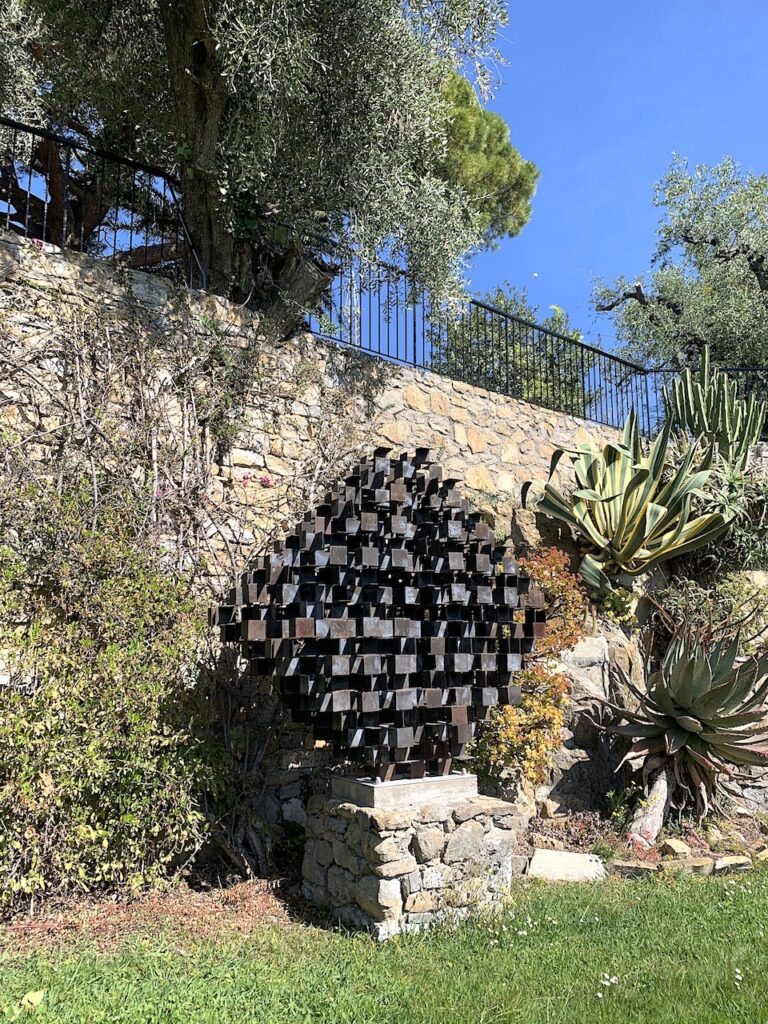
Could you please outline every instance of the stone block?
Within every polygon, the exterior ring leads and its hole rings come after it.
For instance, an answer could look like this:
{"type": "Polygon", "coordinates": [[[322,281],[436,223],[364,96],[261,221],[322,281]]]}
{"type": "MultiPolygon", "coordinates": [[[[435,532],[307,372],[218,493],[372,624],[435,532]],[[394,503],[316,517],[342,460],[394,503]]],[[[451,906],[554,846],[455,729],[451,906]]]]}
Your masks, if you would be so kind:
{"type": "Polygon", "coordinates": [[[327,876],[327,887],[330,898],[337,904],[346,905],[353,899],[353,888],[355,880],[351,873],[338,865],[334,864],[328,869],[327,876]]]}
{"type": "Polygon", "coordinates": [[[376,875],[382,878],[397,878],[403,875],[407,875],[417,869],[418,865],[416,859],[412,854],[408,853],[401,859],[380,864],[371,865],[376,875]]]}
{"type": "Polygon", "coordinates": [[[421,891],[410,895],[405,899],[404,908],[407,913],[427,913],[432,912],[438,908],[438,899],[434,891],[421,891]]]}
{"type": "Polygon", "coordinates": [[[414,870],[401,878],[401,887],[404,898],[422,889],[422,877],[419,870],[414,870]]]}
{"type": "Polygon", "coordinates": [[[714,859],[703,857],[692,857],[666,861],[662,863],[661,870],[666,874],[693,874],[707,876],[713,874],[714,864],[714,859]]]}
{"type": "Polygon", "coordinates": [[[540,878],[550,881],[595,881],[605,878],[607,874],[605,867],[601,859],[595,855],[535,848],[528,869],[528,876],[540,878]]]}
{"type": "Polygon", "coordinates": [[[752,859],[748,856],[733,855],[723,857],[716,860],[714,866],[714,874],[740,873],[752,870],[753,866],[752,859]]]}
{"type": "Polygon", "coordinates": [[[363,862],[353,851],[348,844],[345,839],[335,838],[332,845],[332,857],[336,864],[355,875],[359,875],[361,873],[363,862]]]}
{"type": "Polygon", "coordinates": [[[437,864],[437,865],[425,867],[422,872],[422,887],[425,889],[441,889],[451,884],[455,876],[455,871],[451,866],[444,864],[437,864]]]}
{"type": "Polygon", "coordinates": [[[368,830],[381,833],[391,832],[406,828],[411,825],[414,813],[412,809],[406,809],[390,810],[361,807],[357,809],[356,820],[363,831],[368,830]]]}
{"type": "Polygon", "coordinates": [[[424,863],[437,858],[442,854],[446,841],[446,834],[440,827],[417,829],[412,840],[412,849],[418,861],[424,863]]]}
{"type": "Polygon", "coordinates": [[[686,858],[691,856],[691,849],[684,841],[674,838],[669,838],[664,841],[660,847],[660,851],[663,856],[672,856],[678,858],[686,858]]]}
{"type": "Polygon", "coordinates": [[[659,871],[659,865],[640,861],[627,861],[617,860],[612,862],[608,865],[610,872],[626,878],[636,878],[654,875],[659,871]]]}
{"type": "Polygon", "coordinates": [[[305,852],[305,856],[311,856],[322,866],[327,868],[333,863],[334,857],[334,853],[332,844],[326,840],[320,839],[311,839],[306,841],[305,852]]]}
{"type": "Polygon", "coordinates": [[[394,861],[400,860],[407,854],[409,835],[394,835],[381,838],[374,833],[370,833],[362,837],[362,844],[363,854],[367,860],[373,864],[383,864],[394,861]]]}
{"type": "Polygon", "coordinates": [[[311,849],[309,847],[305,852],[302,865],[302,876],[305,882],[311,885],[325,887],[326,883],[326,868],[316,860],[311,849]]]}
{"type": "Polygon", "coordinates": [[[376,921],[384,921],[388,919],[400,917],[402,912],[402,901],[400,881],[396,879],[384,879],[371,875],[366,875],[357,882],[354,892],[355,902],[376,921]]]}
{"type": "Polygon", "coordinates": [[[450,835],[444,855],[444,862],[449,865],[464,861],[475,862],[483,859],[485,853],[484,832],[483,826],[479,821],[470,820],[462,824],[450,835]]]}

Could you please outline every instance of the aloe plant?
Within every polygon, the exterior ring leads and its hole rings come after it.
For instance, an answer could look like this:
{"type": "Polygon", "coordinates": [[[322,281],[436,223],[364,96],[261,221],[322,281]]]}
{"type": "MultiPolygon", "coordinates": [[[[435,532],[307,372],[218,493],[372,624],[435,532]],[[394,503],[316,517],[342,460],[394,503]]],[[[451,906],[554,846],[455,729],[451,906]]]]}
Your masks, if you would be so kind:
{"type": "MultiPolygon", "coordinates": [[[[625,679],[639,705],[635,712],[608,703],[627,723],[606,726],[606,731],[630,737],[634,742],[624,761],[642,766],[646,781],[653,775],[658,783],[671,774],[678,807],[692,801],[701,818],[708,812],[722,776],[732,777],[738,767],[768,767],[768,720],[765,702],[768,691],[768,655],[738,660],[738,637],[722,640],[705,649],[691,632],[681,632],[674,637],[658,670],[649,676],[644,692],[625,679]]],[[[645,808],[635,820],[629,832],[647,843],[655,839],[658,829],[643,828],[641,821],[645,808]]]]}
{"type": "Polygon", "coordinates": [[[672,425],[668,422],[653,443],[647,456],[643,453],[636,416],[633,410],[626,422],[621,442],[610,441],[601,448],[589,441],[575,450],[558,449],[553,457],[549,478],[537,500],[537,509],[568,524],[579,534],[584,550],[579,572],[592,589],[611,590],[610,576],[624,573],[634,576],[645,573],[666,560],[686,553],[712,542],[728,528],[729,521],[720,511],[697,516],[692,510],[693,499],[701,495],[710,473],[711,455],[701,460],[697,444],[690,445],[678,467],[674,467],[668,453],[672,425]],[[577,487],[572,493],[562,494],[550,481],[563,454],[568,454],[576,477],[577,487]]]}
{"type": "Polygon", "coordinates": [[[768,407],[765,401],[757,400],[753,393],[747,400],[739,397],[737,384],[723,371],[712,372],[709,347],[704,347],[697,380],[688,368],[675,380],[670,388],[664,387],[662,393],[667,419],[675,430],[688,435],[693,439],[702,439],[716,450],[725,462],[739,472],[744,472],[748,465],[752,449],[761,437],[768,407]]]}

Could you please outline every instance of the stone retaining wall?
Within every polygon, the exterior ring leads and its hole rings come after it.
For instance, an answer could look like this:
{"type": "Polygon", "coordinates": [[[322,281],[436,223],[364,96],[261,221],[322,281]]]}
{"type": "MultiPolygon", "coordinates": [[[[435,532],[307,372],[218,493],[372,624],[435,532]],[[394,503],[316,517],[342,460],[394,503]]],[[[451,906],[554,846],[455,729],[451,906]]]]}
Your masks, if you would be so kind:
{"type": "Polygon", "coordinates": [[[328,910],[341,924],[370,931],[378,939],[418,930],[438,920],[463,918],[470,912],[497,907],[514,876],[523,874],[529,860],[521,850],[519,836],[526,830],[531,812],[527,807],[481,795],[452,806],[439,802],[397,810],[377,810],[318,796],[309,801],[306,828],[307,838],[303,863],[303,894],[309,901],[328,910]]]}
{"type": "Polygon", "coordinates": [[[245,559],[264,544],[277,523],[289,522],[354,459],[380,445],[400,450],[432,447],[448,476],[458,478],[478,506],[494,515],[498,531],[505,534],[524,481],[546,476],[555,446],[573,446],[588,438],[618,438],[617,431],[455,381],[424,370],[387,363],[361,352],[303,335],[276,347],[267,345],[260,334],[258,317],[244,308],[198,291],[179,290],[171,282],[148,274],[120,269],[82,254],[60,252],[0,230],[0,311],[5,345],[24,337],[34,341],[66,329],[73,315],[96,310],[115,329],[151,330],[164,337],[174,333],[204,335],[214,330],[233,347],[253,346],[263,349],[262,371],[244,408],[239,435],[213,468],[211,499],[224,504],[232,512],[227,535],[220,540],[245,559]]]}

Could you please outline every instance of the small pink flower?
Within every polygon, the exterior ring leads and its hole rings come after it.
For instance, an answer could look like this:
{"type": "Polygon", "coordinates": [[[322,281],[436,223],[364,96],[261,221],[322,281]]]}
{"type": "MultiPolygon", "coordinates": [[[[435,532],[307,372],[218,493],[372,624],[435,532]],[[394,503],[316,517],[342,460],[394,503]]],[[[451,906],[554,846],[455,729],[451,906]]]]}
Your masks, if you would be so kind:
{"type": "Polygon", "coordinates": [[[31,244],[40,251],[44,251],[44,244],[43,240],[39,239],[31,239],[31,244]]]}
{"type": "Polygon", "coordinates": [[[246,486],[251,478],[251,473],[247,472],[243,474],[242,479],[242,483],[246,486]]]}
{"type": "Polygon", "coordinates": [[[272,486],[272,482],[271,478],[267,475],[262,475],[259,481],[262,487],[268,488],[272,486]]]}

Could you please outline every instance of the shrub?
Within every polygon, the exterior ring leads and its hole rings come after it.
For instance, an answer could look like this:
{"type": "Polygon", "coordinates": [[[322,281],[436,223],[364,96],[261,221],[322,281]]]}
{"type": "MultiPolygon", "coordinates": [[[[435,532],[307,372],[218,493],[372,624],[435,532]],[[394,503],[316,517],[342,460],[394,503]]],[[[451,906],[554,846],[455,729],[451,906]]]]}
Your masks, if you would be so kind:
{"type": "Polygon", "coordinates": [[[0,492],[0,595],[0,905],[15,907],[44,894],[109,887],[135,887],[161,878],[175,858],[194,849],[201,835],[202,818],[195,801],[204,779],[203,761],[192,737],[192,686],[204,619],[183,578],[163,563],[156,549],[136,537],[119,506],[95,508],[91,499],[78,493],[58,494],[52,486],[40,484],[0,492]]]}
{"type": "Polygon", "coordinates": [[[709,587],[691,579],[675,579],[672,585],[656,595],[661,623],[669,637],[685,627],[704,644],[710,644],[724,635],[739,635],[739,653],[746,655],[758,653],[766,647],[766,634],[768,630],[768,588],[756,586],[741,573],[731,573],[719,579],[716,585],[709,587]]]}
{"type": "Polygon", "coordinates": [[[520,706],[507,705],[493,708],[488,722],[483,727],[473,747],[472,753],[477,770],[486,776],[499,777],[505,769],[519,767],[526,778],[535,783],[541,782],[545,776],[554,752],[561,744],[561,732],[564,722],[564,712],[568,702],[569,684],[565,676],[551,671],[540,663],[520,671],[516,680],[522,691],[520,706]]]}
{"type": "Polygon", "coordinates": [[[722,573],[731,570],[768,570],[768,475],[748,473],[741,480],[737,488],[722,486],[717,495],[712,495],[707,507],[716,510],[722,507],[724,494],[736,506],[729,530],[710,547],[687,558],[687,572],[694,577],[713,572],[722,573]]]}
{"type": "Polygon", "coordinates": [[[555,547],[537,549],[524,558],[520,559],[520,566],[545,593],[547,604],[547,628],[545,636],[536,642],[536,653],[543,656],[556,655],[562,650],[572,647],[584,636],[587,607],[586,593],[582,582],[569,568],[569,557],[555,547]]]}

